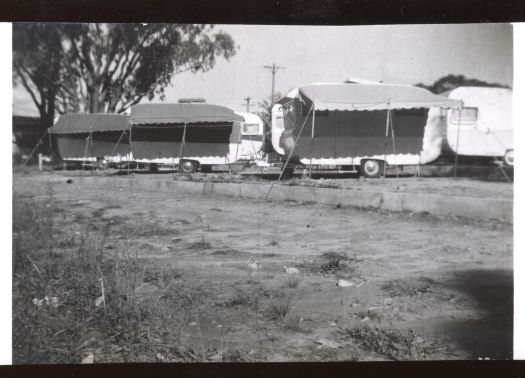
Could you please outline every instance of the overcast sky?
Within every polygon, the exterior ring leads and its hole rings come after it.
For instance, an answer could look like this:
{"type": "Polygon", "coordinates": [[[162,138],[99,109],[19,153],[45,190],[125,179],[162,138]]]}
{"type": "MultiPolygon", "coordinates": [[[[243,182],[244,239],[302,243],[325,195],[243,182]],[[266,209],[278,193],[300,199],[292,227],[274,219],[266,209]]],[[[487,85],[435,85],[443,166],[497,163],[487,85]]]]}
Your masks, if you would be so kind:
{"type": "MultiPolygon", "coordinates": [[[[262,66],[274,63],[285,68],[276,74],[276,91],[285,92],[298,85],[316,82],[341,82],[351,77],[394,83],[413,84],[420,82],[430,84],[446,74],[462,74],[470,78],[512,85],[512,26],[505,24],[469,24],[464,25],[408,25],[374,26],[281,26],[217,25],[217,29],[221,29],[231,34],[238,48],[237,54],[228,62],[221,58],[210,72],[193,74],[189,72],[174,76],[170,87],[166,89],[166,102],[175,102],[182,97],[203,97],[210,103],[227,106],[239,110],[244,110],[243,99],[249,96],[253,105],[271,95],[271,72],[262,66]]],[[[14,90],[14,114],[38,114],[29,97],[21,87],[14,90]]]]}

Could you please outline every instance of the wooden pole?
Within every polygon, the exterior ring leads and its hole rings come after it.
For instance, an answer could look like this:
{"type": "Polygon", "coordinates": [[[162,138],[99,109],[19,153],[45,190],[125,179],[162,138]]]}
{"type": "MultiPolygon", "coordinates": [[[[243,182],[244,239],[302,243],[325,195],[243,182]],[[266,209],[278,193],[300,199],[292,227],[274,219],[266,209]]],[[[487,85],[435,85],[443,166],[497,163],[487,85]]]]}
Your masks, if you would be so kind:
{"type": "MultiPolygon", "coordinates": [[[[383,164],[386,164],[386,160],[388,144],[389,125],[390,121],[390,110],[391,112],[389,105],[390,105],[388,102],[388,107],[386,121],[385,140],[385,144],[384,161],[385,163],[383,164]]],[[[387,178],[386,177],[386,170],[384,166],[383,168],[383,179],[387,178]]]]}
{"type": "Polygon", "coordinates": [[[457,168],[459,149],[459,140],[461,121],[461,108],[459,111],[459,118],[457,126],[457,131],[456,146],[456,150],[454,166],[454,178],[458,177],[457,176],[457,168]]]}
{"type": "MultiPolygon", "coordinates": [[[[297,145],[298,140],[303,130],[309,115],[312,110],[314,105],[312,103],[312,106],[309,111],[304,122],[303,123],[297,137],[294,142],[292,149],[288,155],[282,170],[278,178],[277,182],[279,182],[282,177],[283,174],[290,159],[294,152],[297,145]]],[[[266,201],[269,197],[269,196],[273,189],[275,182],[270,186],[270,188],[265,198],[266,201]]]]}
{"type": "Polygon", "coordinates": [[[183,152],[185,144],[186,132],[187,127],[187,123],[185,121],[184,125],[183,134],[180,148],[179,159],[179,173],[181,170],[181,161],[183,157],[183,152]]]}
{"type": "Polygon", "coordinates": [[[130,172],[130,167],[132,155],[132,129],[133,125],[134,124],[130,123],[130,127],[129,142],[129,150],[127,166],[127,171],[128,177],[130,172]]]}
{"type": "Polygon", "coordinates": [[[395,162],[396,178],[399,178],[397,162],[397,157],[395,145],[395,136],[392,118],[391,114],[391,110],[389,110],[390,128],[391,128],[392,136],[393,151],[395,162]]]}
{"type": "Polygon", "coordinates": [[[312,166],[313,150],[313,146],[315,131],[315,114],[316,110],[315,108],[315,104],[313,104],[312,107],[313,107],[312,120],[312,130],[311,134],[310,153],[310,159],[309,176],[309,180],[313,179],[312,178],[312,166]]]}
{"type": "Polygon", "coordinates": [[[42,135],[41,137],[28,156],[25,161],[23,165],[25,166],[36,151],[37,150],[39,146],[42,142],[46,134],[49,134],[47,129],[42,135]]]}
{"type": "MultiPolygon", "coordinates": [[[[238,158],[238,152],[240,145],[242,142],[242,123],[240,123],[239,136],[237,142],[237,146],[236,151],[235,158],[233,163],[236,163],[238,158]]],[[[231,168],[231,164],[228,158],[229,168],[229,173],[231,174],[232,172],[231,168]]],[[[235,126],[235,121],[233,121],[232,126],[232,133],[235,126]]]]}

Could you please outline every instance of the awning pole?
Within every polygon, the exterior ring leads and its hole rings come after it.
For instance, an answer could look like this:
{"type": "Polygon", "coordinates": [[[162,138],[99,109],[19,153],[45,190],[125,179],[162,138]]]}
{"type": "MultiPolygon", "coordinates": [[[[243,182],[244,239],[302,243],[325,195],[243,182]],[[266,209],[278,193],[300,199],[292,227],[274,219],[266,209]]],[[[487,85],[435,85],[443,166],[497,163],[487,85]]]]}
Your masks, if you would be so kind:
{"type": "MultiPolygon", "coordinates": [[[[279,182],[293,153],[294,152],[297,145],[298,140],[302,132],[307,121],[308,117],[314,106],[312,103],[312,106],[309,111],[302,125],[297,137],[294,142],[292,149],[288,155],[287,159],[279,176],[277,182],[279,182]]],[[[265,200],[267,200],[272,190],[275,183],[274,181],[270,187],[270,188],[265,198],[265,200]]]]}
{"type": "MultiPolygon", "coordinates": [[[[235,163],[237,162],[238,154],[239,147],[242,142],[242,122],[241,125],[239,132],[239,136],[237,141],[237,145],[235,157],[234,162],[235,163]]],[[[228,160],[229,166],[229,171],[230,175],[232,173],[231,168],[231,164],[228,160]]],[[[235,121],[233,121],[232,126],[232,133],[234,127],[235,121]]]]}
{"type": "Polygon", "coordinates": [[[82,164],[82,170],[85,170],[85,163],[88,152],[89,144],[91,133],[90,131],[88,134],[88,137],[86,138],[85,149],[82,164]]]}
{"type": "Polygon", "coordinates": [[[124,129],[116,143],[112,151],[110,156],[113,156],[115,153],[117,148],[121,141],[124,134],[126,133],[127,129],[128,128],[124,129]]]}
{"type": "Polygon", "coordinates": [[[390,126],[392,134],[392,139],[393,149],[394,159],[396,174],[396,178],[399,178],[397,162],[397,157],[395,143],[395,135],[394,131],[393,122],[391,114],[391,113],[390,109],[389,112],[390,126]]]}
{"type": "MultiPolygon", "coordinates": [[[[385,144],[384,159],[383,178],[384,180],[386,177],[386,168],[385,170],[387,152],[388,146],[389,122],[390,124],[390,112],[392,111],[388,107],[386,119],[385,136],[385,144]]],[[[388,105],[389,106],[390,106],[389,102],[388,105]]]]}
{"type": "Polygon", "coordinates": [[[316,114],[315,104],[312,104],[313,108],[312,125],[311,139],[310,148],[310,159],[309,176],[310,181],[312,178],[312,165],[313,151],[313,147],[315,128],[315,112],[316,114]]]}
{"type": "Polygon", "coordinates": [[[129,128],[130,129],[129,140],[129,152],[127,164],[127,173],[129,176],[130,170],[130,162],[132,155],[132,129],[133,125],[131,122],[129,128]]]}
{"type": "Polygon", "coordinates": [[[454,166],[454,178],[458,177],[457,176],[457,168],[459,149],[459,138],[460,134],[461,118],[461,110],[463,109],[459,109],[459,118],[457,126],[457,131],[456,146],[456,150],[454,166]]]}
{"type": "Polygon", "coordinates": [[[25,166],[36,151],[37,150],[39,146],[42,142],[46,134],[50,134],[49,133],[47,128],[46,130],[42,135],[38,142],[37,143],[34,147],[33,149],[26,159],[23,165],[25,166]]]}
{"type": "Polygon", "coordinates": [[[186,121],[184,124],[184,127],[182,139],[180,148],[179,159],[179,173],[181,170],[181,161],[183,157],[183,152],[185,144],[185,140],[187,125],[186,121]]]}

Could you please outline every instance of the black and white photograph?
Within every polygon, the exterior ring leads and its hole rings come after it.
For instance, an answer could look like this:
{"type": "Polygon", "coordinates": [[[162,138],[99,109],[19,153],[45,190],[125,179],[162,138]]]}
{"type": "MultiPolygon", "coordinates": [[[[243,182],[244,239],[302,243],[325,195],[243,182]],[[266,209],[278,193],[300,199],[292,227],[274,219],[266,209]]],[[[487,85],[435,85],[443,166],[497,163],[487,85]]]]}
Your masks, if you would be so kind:
{"type": "Polygon", "coordinates": [[[513,27],[511,23],[362,25],[356,26],[145,23],[80,23],[14,22],[12,28],[12,364],[88,364],[129,363],[513,360],[514,312],[514,154],[513,111],[514,63],[513,27]]]}

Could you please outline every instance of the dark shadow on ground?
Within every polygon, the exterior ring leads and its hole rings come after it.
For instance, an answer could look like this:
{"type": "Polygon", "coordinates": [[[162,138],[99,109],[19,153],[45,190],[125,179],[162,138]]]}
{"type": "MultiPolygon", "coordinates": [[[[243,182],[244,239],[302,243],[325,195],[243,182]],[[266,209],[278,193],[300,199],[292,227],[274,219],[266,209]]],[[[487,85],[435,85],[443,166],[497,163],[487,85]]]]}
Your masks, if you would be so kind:
{"type": "Polygon", "coordinates": [[[470,318],[456,319],[445,323],[442,327],[443,336],[449,337],[457,342],[461,347],[470,352],[470,358],[475,359],[488,357],[492,359],[512,359],[513,355],[513,274],[512,270],[471,270],[457,271],[452,273],[449,280],[443,284],[447,288],[461,292],[478,311],[477,316],[470,318]]]}

